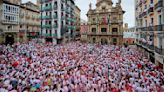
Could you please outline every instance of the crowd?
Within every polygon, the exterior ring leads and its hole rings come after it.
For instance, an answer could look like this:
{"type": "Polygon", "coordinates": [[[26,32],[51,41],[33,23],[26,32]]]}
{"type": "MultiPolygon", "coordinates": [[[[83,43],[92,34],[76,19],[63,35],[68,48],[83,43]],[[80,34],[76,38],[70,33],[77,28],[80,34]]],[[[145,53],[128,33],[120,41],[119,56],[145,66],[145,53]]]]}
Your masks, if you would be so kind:
{"type": "Polygon", "coordinates": [[[136,48],[132,46],[126,48],[121,46],[107,45],[91,44],[87,43],[73,42],[70,43],[57,45],[37,43],[32,41],[24,43],[17,43],[11,46],[0,45],[0,92],[164,92],[164,72],[155,65],[148,60],[143,54],[138,52],[136,48]]]}

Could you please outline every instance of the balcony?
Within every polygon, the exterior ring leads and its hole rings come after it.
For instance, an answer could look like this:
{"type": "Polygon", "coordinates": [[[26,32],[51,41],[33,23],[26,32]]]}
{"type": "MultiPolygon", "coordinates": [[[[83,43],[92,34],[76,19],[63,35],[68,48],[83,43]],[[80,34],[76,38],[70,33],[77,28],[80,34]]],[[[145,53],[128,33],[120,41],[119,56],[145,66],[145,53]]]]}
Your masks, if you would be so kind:
{"type": "Polygon", "coordinates": [[[99,32],[101,33],[97,32],[90,32],[88,33],[87,34],[87,35],[96,36],[120,36],[124,34],[117,32],[110,33],[106,32],[99,32]]]}
{"type": "Polygon", "coordinates": [[[154,45],[147,45],[150,50],[154,50],[154,45]]]}
{"type": "Polygon", "coordinates": [[[69,21],[75,22],[77,20],[74,18],[67,18],[68,22],[69,21]]]}
{"type": "Polygon", "coordinates": [[[147,11],[145,11],[142,13],[142,17],[145,17],[147,15],[147,11]]]}
{"type": "Polygon", "coordinates": [[[157,1],[159,2],[155,4],[155,9],[162,9],[160,8],[164,7],[163,2],[163,0],[159,0],[161,1],[157,1]]]}
{"type": "Polygon", "coordinates": [[[61,20],[63,20],[67,18],[63,16],[62,17],[61,15],[61,20]]]}
{"type": "Polygon", "coordinates": [[[30,15],[26,15],[26,18],[29,19],[30,19],[30,15]]]}
{"type": "Polygon", "coordinates": [[[148,10],[148,14],[155,12],[154,11],[154,7],[150,7],[148,10]]]}
{"type": "Polygon", "coordinates": [[[66,13],[68,13],[69,15],[70,11],[69,9],[65,9],[66,13]]]}
{"type": "Polygon", "coordinates": [[[47,33],[41,35],[44,37],[57,37],[57,34],[47,34],[49,33],[45,34],[47,33]]]}
{"type": "Polygon", "coordinates": [[[43,3],[53,1],[51,0],[40,0],[41,5],[43,3]]]}
{"type": "Polygon", "coordinates": [[[164,25],[158,25],[154,26],[145,27],[137,28],[140,29],[142,31],[164,31],[164,25]]]}
{"type": "Polygon", "coordinates": [[[164,55],[164,49],[157,47],[155,47],[155,52],[161,55],[164,55]]]}
{"type": "Polygon", "coordinates": [[[146,4],[147,0],[144,0],[143,3],[146,4]]]}
{"type": "Polygon", "coordinates": [[[53,28],[56,28],[54,29],[58,28],[58,25],[54,24],[56,25],[53,25],[53,28]]]}
{"type": "Polygon", "coordinates": [[[110,23],[115,24],[120,23],[116,20],[112,20],[114,21],[110,21],[110,23]]]}
{"type": "Polygon", "coordinates": [[[139,5],[140,6],[142,6],[142,0],[140,0],[139,5]]]}
{"type": "Polygon", "coordinates": [[[51,25],[47,24],[46,25],[42,25],[42,28],[51,28],[51,25]]]}
{"type": "Polygon", "coordinates": [[[67,28],[70,29],[76,29],[76,27],[71,25],[67,25],[67,28]]]}
{"type": "Polygon", "coordinates": [[[64,3],[66,3],[66,0],[60,0],[64,3]]]}
{"type": "Polygon", "coordinates": [[[61,10],[62,11],[68,10],[62,7],[61,10]]]}
{"type": "Polygon", "coordinates": [[[112,32],[112,35],[118,35],[118,32],[112,32]]]}
{"type": "Polygon", "coordinates": [[[48,6],[46,6],[42,8],[42,11],[45,11],[52,10],[52,6],[50,5],[48,6]]]}
{"type": "Polygon", "coordinates": [[[58,7],[57,6],[57,5],[54,5],[53,7],[56,11],[58,7]]]}
{"type": "Polygon", "coordinates": [[[157,31],[164,31],[164,25],[157,25],[156,28],[157,31]]]}
{"type": "Polygon", "coordinates": [[[53,16],[54,19],[58,19],[58,16],[56,15],[53,16]]]}
{"type": "Polygon", "coordinates": [[[50,16],[42,16],[42,19],[50,19],[52,17],[50,16]]]}

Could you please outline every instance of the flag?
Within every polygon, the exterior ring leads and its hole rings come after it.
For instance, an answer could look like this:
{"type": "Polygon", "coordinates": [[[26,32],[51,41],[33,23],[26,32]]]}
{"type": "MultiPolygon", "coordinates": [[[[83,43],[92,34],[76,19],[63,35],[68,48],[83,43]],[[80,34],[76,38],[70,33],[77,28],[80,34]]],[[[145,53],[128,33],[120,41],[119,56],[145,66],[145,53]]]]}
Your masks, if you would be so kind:
{"type": "Polygon", "coordinates": [[[97,15],[97,25],[99,22],[99,17],[97,15]]]}
{"type": "Polygon", "coordinates": [[[110,23],[109,20],[109,16],[107,16],[107,23],[109,24],[110,23]]]}
{"type": "Polygon", "coordinates": [[[106,18],[108,17],[104,16],[104,24],[107,24],[106,21],[107,23],[107,19],[106,18]]]}

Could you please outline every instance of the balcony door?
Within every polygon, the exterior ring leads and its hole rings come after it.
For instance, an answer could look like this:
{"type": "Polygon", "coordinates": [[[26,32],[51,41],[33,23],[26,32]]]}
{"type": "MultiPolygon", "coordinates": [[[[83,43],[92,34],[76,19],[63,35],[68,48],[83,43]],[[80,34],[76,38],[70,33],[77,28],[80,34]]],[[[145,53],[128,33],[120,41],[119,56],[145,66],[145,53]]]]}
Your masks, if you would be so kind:
{"type": "Polygon", "coordinates": [[[117,45],[117,38],[113,38],[112,41],[113,39],[113,45],[117,45]]]}
{"type": "Polygon", "coordinates": [[[14,35],[8,34],[6,37],[5,44],[6,42],[6,46],[8,44],[12,45],[14,42],[14,35]]]}
{"type": "Polygon", "coordinates": [[[159,45],[158,45],[161,50],[162,48],[163,41],[162,43],[162,37],[159,37],[159,42],[158,40],[159,45]]]}
{"type": "Polygon", "coordinates": [[[159,25],[163,24],[162,23],[162,16],[160,14],[158,20],[159,21],[159,25]]]}
{"type": "Polygon", "coordinates": [[[118,28],[112,28],[112,32],[115,33],[119,32],[118,31],[118,28]]]}
{"type": "Polygon", "coordinates": [[[108,43],[107,39],[103,38],[102,40],[101,38],[101,44],[103,45],[107,45],[108,43]]]}
{"type": "Polygon", "coordinates": [[[96,33],[96,28],[92,28],[92,33],[96,33]]]}
{"type": "Polygon", "coordinates": [[[101,28],[101,32],[104,33],[108,32],[107,31],[107,29],[105,28],[101,28]]]}

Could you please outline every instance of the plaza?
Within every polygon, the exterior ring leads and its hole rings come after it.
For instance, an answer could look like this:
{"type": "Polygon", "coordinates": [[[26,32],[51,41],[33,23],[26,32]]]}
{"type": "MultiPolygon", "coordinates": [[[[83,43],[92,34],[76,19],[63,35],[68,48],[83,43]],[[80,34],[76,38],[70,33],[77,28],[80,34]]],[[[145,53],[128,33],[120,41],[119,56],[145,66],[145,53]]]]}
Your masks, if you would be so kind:
{"type": "Polygon", "coordinates": [[[0,23],[0,92],[164,92],[164,4],[162,0],[95,0],[91,1],[87,0],[85,2],[80,0],[4,0],[0,0],[0,19],[2,20],[0,23]]]}
{"type": "Polygon", "coordinates": [[[0,59],[1,62],[0,67],[1,72],[0,73],[1,87],[0,91],[3,92],[36,92],[156,92],[154,91],[162,92],[164,85],[164,74],[162,70],[154,64],[150,62],[147,58],[143,56],[143,54],[138,52],[135,46],[130,46],[126,48],[122,46],[108,45],[93,44],[77,42],[72,42],[65,44],[55,45],[55,46],[50,43],[44,44],[40,43],[36,43],[36,41],[32,41],[24,43],[17,43],[12,46],[6,46],[2,45],[0,46],[1,50],[0,59]]]}

